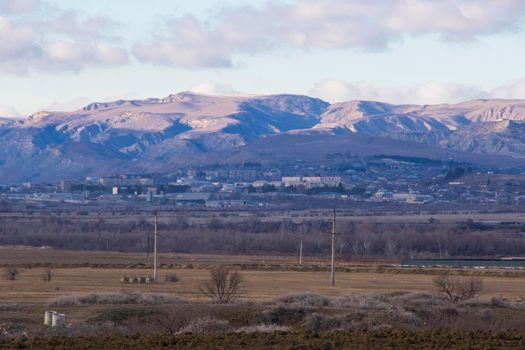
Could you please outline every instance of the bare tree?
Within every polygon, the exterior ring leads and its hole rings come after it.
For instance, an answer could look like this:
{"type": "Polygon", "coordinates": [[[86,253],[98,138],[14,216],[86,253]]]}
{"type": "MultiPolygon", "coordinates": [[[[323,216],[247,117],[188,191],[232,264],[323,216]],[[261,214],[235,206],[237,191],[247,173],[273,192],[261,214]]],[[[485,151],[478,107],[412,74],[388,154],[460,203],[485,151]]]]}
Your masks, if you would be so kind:
{"type": "Polygon", "coordinates": [[[19,270],[13,267],[5,267],[4,270],[4,278],[11,281],[15,280],[17,275],[19,274],[19,270]]]}
{"type": "Polygon", "coordinates": [[[157,318],[157,322],[161,328],[165,330],[168,333],[172,335],[176,334],[180,329],[187,325],[190,319],[187,310],[164,310],[159,314],[157,318]]]}
{"type": "Polygon", "coordinates": [[[223,266],[214,267],[210,272],[210,279],[201,285],[199,289],[202,294],[220,303],[227,303],[238,297],[242,292],[242,288],[243,280],[239,272],[235,271],[231,271],[227,268],[223,266]]]}
{"type": "Polygon", "coordinates": [[[437,288],[439,293],[445,295],[450,302],[455,304],[461,301],[467,300],[479,295],[483,289],[483,284],[481,279],[477,277],[472,277],[467,279],[463,278],[452,278],[449,273],[444,273],[437,276],[433,279],[434,284],[437,288]]]}
{"type": "Polygon", "coordinates": [[[386,240],[385,245],[385,252],[386,256],[391,257],[395,255],[398,247],[396,243],[392,239],[392,237],[390,237],[386,240]]]}

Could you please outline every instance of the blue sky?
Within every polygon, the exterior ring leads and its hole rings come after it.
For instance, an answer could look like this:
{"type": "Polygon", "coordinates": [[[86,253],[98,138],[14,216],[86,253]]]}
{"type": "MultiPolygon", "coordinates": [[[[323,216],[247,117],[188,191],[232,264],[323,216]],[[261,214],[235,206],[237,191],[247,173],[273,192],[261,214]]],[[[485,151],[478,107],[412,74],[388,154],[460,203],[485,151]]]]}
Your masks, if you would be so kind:
{"type": "Polygon", "coordinates": [[[306,94],[332,101],[370,99],[398,103],[451,103],[474,98],[525,98],[525,33],[523,29],[525,2],[519,0],[335,0],[237,1],[95,0],[88,1],[54,0],[0,0],[0,115],[12,117],[46,109],[73,110],[89,102],[125,98],[159,97],[185,90],[214,94],[252,94],[289,93],[306,94]]]}

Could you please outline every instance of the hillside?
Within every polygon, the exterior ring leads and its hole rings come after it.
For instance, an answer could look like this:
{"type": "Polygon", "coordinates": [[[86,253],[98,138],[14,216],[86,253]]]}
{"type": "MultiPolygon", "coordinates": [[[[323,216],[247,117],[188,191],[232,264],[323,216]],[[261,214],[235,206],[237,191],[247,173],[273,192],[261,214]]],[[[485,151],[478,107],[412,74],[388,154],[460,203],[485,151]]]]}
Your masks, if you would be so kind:
{"type": "Polygon", "coordinates": [[[459,160],[494,166],[515,166],[525,163],[525,100],[477,100],[451,105],[397,105],[368,101],[351,101],[331,105],[321,100],[305,96],[283,95],[242,97],[210,96],[184,92],[161,98],[150,98],[142,100],[121,100],[105,103],[93,103],[75,112],[39,112],[19,122],[0,118],[0,183],[27,181],[53,181],[58,179],[125,172],[166,172],[188,164],[216,163],[249,160],[272,162],[279,159],[290,160],[298,158],[320,160],[333,153],[347,153],[359,155],[388,154],[459,160]]]}

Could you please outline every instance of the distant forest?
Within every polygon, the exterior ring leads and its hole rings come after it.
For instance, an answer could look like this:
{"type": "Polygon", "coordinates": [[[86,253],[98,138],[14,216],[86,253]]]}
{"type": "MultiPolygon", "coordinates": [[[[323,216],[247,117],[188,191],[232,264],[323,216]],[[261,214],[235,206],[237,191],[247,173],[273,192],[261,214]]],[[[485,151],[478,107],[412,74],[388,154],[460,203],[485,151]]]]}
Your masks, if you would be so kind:
{"type": "MultiPolygon", "coordinates": [[[[487,226],[470,221],[459,223],[443,223],[433,220],[423,223],[403,223],[345,222],[341,220],[337,228],[338,233],[336,246],[338,257],[361,257],[400,258],[409,257],[481,257],[522,256],[525,251],[525,226],[520,224],[487,226]]],[[[328,220],[315,219],[296,224],[290,219],[275,221],[264,221],[256,217],[249,217],[235,222],[227,218],[215,217],[204,219],[204,223],[192,224],[185,215],[161,220],[158,228],[161,235],[160,250],[166,252],[193,253],[258,254],[296,255],[299,241],[303,240],[304,253],[308,256],[322,256],[330,253],[330,224],[328,220]]],[[[53,217],[0,217],[0,245],[48,246],[59,249],[86,250],[105,250],[133,252],[145,251],[148,237],[152,232],[152,221],[130,215],[115,221],[107,218],[53,217]]]]}

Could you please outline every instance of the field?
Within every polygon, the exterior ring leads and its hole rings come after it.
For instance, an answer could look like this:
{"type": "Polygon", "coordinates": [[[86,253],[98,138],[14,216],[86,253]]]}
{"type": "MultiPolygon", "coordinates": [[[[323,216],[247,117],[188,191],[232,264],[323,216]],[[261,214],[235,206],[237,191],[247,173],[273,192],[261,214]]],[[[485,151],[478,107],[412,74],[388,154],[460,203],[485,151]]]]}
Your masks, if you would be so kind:
{"type": "Polygon", "coordinates": [[[319,349],[359,348],[382,349],[410,349],[521,348],[525,341],[525,269],[429,268],[399,266],[401,258],[418,246],[423,256],[434,256],[442,250],[462,251],[469,247],[484,255],[483,247],[496,246],[517,255],[522,248],[525,215],[513,213],[483,213],[390,215],[361,216],[350,213],[340,213],[336,274],[336,285],[331,287],[328,254],[329,235],[318,235],[329,227],[324,222],[328,211],[305,211],[293,213],[250,214],[246,213],[191,213],[189,221],[181,221],[181,213],[161,216],[161,252],[159,256],[159,279],[153,284],[121,283],[121,277],[148,276],[152,274],[152,256],[144,253],[145,237],[151,230],[151,217],[115,214],[14,214],[1,216],[3,242],[11,242],[12,229],[19,230],[13,243],[0,247],[0,270],[16,269],[18,273],[13,281],[0,277],[0,348],[4,349],[206,349],[210,348],[319,349]],[[232,303],[222,304],[210,299],[200,291],[215,266],[223,266],[240,273],[243,282],[241,293],[232,303]],[[481,279],[484,288],[474,296],[456,303],[439,294],[434,279],[444,273],[459,280],[481,279]],[[64,328],[50,328],[42,325],[44,310],[54,310],[65,314],[68,322],[64,328]],[[46,247],[29,247],[36,242],[47,242],[50,237],[56,245],[66,243],[92,250],[70,250],[46,247]],[[305,240],[306,255],[300,266],[296,255],[297,239],[305,240]],[[465,224],[466,220],[513,222],[497,226],[465,224]],[[173,275],[177,276],[177,282],[164,280],[173,275]],[[177,252],[183,246],[191,253],[177,252]],[[33,241],[25,243],[25,232],[33,241]],[[44,280],[49,271],[52,280],[44,280]]]}
{"type": "MultiPolygon", "coordinates": [[[[396,267],[392,261],[380,262],[339,263],[336,286],[329,285],[328,262],[315,258],[305,260],[301,267],[294,257],[161,254],[159,260],[163,267],[159,271],[159,282],[154,284],[126,284],[119,282],[122,276],[148,276],[152,274],[152,269],[143,267],[151,264],[152,258],[136,253],[58,251],[49,249],[1,249],[0,266],[9,264],[19,266],[20,274],[15,281],[0,280],[0,302],[23,302],[43,304],[48,300],[62,295],[95,292],[135,291],[157,293],[167,293],[186,298],[202,298],[197,287],[208,278],[210,268],[216,265],[229,265],[240,270],[246,282],[245,297],[251,299],[270,299],[283,294],[309,291],[322,294],[338,296],[356,293],[408,291],[431,291],[433,287],[432,278],[443,269],[421,269],[396,267]],[[164,275],[177,273],[181,280],[176,284],[164,282],[164,275]],[[52,268],[52,279],[49,283],[41,280],[46,268],[52,268]]],[[[525,271],[517,270],[500,270],[454,269],[453,273],[483,276],[485,288],[482,297],[500,296],[512,300],[525,294],[525,271]]]]}

